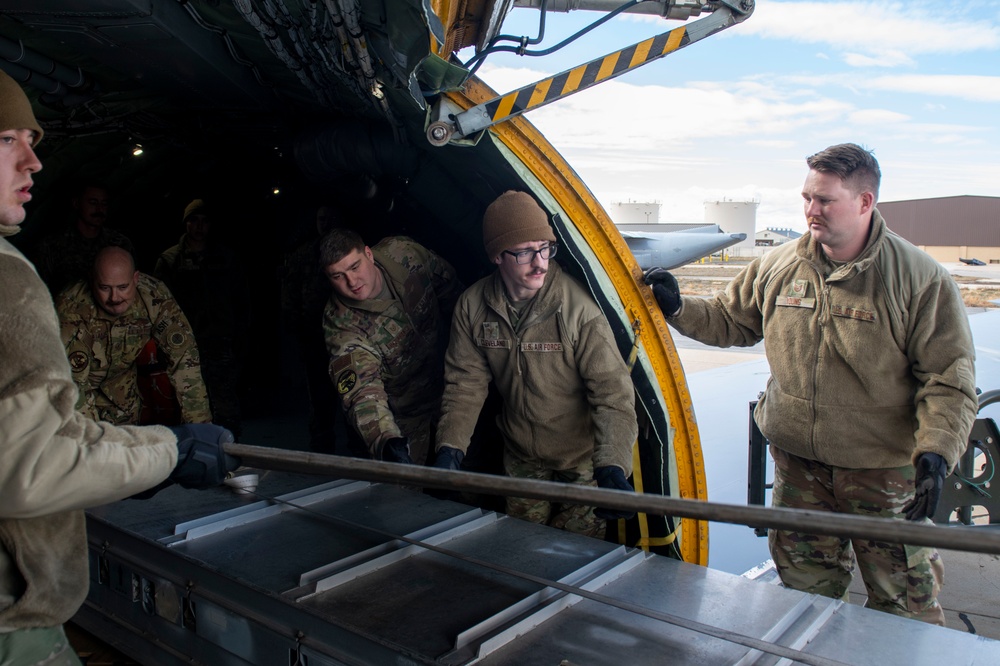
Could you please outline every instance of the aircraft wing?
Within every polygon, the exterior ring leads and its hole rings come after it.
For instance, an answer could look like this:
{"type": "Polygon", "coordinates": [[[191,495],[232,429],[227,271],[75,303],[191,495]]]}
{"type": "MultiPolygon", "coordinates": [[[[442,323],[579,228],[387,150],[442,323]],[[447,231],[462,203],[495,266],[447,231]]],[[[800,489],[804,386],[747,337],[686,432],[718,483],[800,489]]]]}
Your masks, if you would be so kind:
{"type": "Polygon", "coordinates": [[[746,233],[725,234],[727,233],[699,232],[696,229],[672,232],[652,232],[642,233],[623,231],[621,233],[635,259],[643,270],[655,266],[670,269],[687,264],[731,246],[746,239],[746,233]]]}

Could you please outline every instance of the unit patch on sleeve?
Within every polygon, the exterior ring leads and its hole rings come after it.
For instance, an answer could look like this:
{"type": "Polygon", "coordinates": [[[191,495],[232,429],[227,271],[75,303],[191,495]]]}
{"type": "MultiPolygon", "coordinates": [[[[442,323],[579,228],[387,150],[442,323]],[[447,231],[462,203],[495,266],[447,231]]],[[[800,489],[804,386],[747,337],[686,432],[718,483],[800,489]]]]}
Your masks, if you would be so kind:
{"type": "Polygon", "coordinates": [[[353,369],[349,369],[340,373],[337,378],[337,390],[340,395],[344,395],[350,392],[357,384],[357,374],[353,369]]]}
{"type": "Polygon", "coordinates": [[[74,372],[78,372],[86,368],[89,363],[89,359],[83,351],[74,351],[69,355],[68,360],[71,367],[74,372]]]}

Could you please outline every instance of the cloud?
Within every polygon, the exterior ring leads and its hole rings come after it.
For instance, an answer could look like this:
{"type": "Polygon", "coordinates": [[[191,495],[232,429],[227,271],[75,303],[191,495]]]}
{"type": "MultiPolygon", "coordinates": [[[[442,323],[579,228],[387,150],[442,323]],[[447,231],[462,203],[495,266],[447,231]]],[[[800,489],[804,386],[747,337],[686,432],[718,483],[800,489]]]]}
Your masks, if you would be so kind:
{"type": "Polygon", "coordinates": [[[891,125],[897,123],[901,123],[910,120],[910,116],[900,113],[888,110],[880,109],[865,109],[849,113],[849,122],[856,125],[891,125]]]}
{"type": "Polygon", "coordinates": [[[987,102],[1000,102],[1000,76],[956,75],[901,75],[899,76],[882,76],[855,83],[866,88],[886,91],[950,97],[972,101],[987,102]]]}
{"type": "MultiPolygon", "coordinates": [[[[684,87],[641,85],[610,81],[531,112],[530,119],[559,149],[610,150],[623,152],[672,151],[683,148],[698,140],[715,137],[779,137],[806,127],[846,121],[856,109],[849,103],[830,97],[799,91],[791,96],[768,82],[748,80],[734,83],[693,82],[684,87]]],[[[544,77],[546,73],[528,70],[483,67],[482,77],[498,90],[509,90],[544,77]]]]}
{"type": "Polygon", "coordinates": [[[872,55],[896,54],[882,65],[893,63],[900,55],[951,54],[1000,49],[1000,27],[985,21],[963,21],[961,17],[950,14],[938,4],[933,6],[936,12],[914,3],[853,1],[845,2],[783,2],[773,1],[758,4],[753,16],[738,28],[743,35],[755,35],[765,38],[826,45],[849,52],[872,55]]]}
{"type": "Polygon", "coordinates": [[[864,67],[894,67],[902,65],[911,66],[915,64],[914,60],[904,53],[896,51],[885,51],[876,56],[853,53],[845,53],[843,56],[843,61],[850,66],[859,68],[864,67]]]}

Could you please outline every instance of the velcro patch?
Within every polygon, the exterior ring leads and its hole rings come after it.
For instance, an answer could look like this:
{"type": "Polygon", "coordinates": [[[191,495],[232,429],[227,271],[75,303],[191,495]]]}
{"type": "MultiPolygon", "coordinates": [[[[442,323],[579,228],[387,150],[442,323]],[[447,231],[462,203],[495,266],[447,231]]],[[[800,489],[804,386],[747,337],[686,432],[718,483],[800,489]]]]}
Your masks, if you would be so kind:
{"type": "Polygon", "coordinates": [[[504,339],[494,339],[478,338],[477,343],[480,347],[491,348],[496,348],[511,349],[511,341],[504,339]]]}
{"type": "Polygon", "coordinates": [[[353,369],[348,369],[337,376],[337,390],[340,395],[344,395],[350,392],[357,384],[357,375],[353,369]]]}
{"type": "Polygon", "coordinates": [[[563,351],[563,346],[561,342],[522,342],[519,348],[523,351],[530,352],[559,352],[563,351]]]}
{"type": "Polygon", "coordinates": [[[333,374],[337,374],[344,369],[351,366],[352,362],[350,354],[341,356],[335,360],[332,366],[332,370],[333,374]]]}
{"type": "Polygon", "coordinates": [[[855,319],[863,321],[875,322],[877,318],[875,313],[871,311],[836,305],[831,306],[831,313],[835,316],[855,319]]]}
{"type": "Polygon", "coordinates": [[[776,305],[780,306],[795,307],[814,309],[816,304],[815,298],[804,298],[785,296],[778,296],[775,301],[776,305]]]}
{"type": "Polygon", "coordinates": [[[82,351],[75,351],[69,355],[68,359],[71,367],[74,372],[78,372],[86,368],[89,364],[89,360],[86,354],[82,351]]]}

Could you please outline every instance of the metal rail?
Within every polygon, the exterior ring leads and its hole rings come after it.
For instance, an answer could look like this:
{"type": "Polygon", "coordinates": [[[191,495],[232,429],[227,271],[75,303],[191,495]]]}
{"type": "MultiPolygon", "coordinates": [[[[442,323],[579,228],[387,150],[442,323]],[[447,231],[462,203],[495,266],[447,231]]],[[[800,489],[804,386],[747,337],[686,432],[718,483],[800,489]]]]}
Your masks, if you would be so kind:
{"type": "Polygon", "coordinates": [[[672,516],[851,538],[858,538],[1000,555],[1000,532],[982,528],[911,523],[907,521],[783,508],[768,508],[714,503],[551,482],[448,470],[238,444],[226,444],[225,452],[242,459],[243,464],[260,468],[310,474],[330,475],[377,482],[391,482],[437,489],[479,492],[495,495],[523,497],[633,511],[656,515],[672,516]]]}

